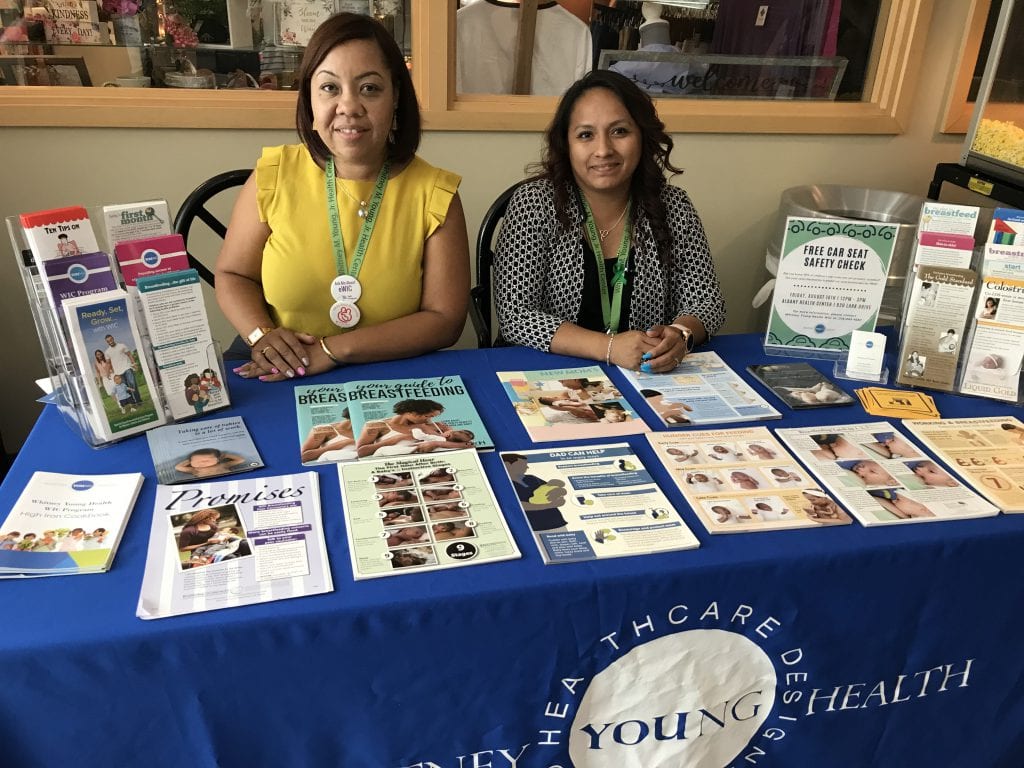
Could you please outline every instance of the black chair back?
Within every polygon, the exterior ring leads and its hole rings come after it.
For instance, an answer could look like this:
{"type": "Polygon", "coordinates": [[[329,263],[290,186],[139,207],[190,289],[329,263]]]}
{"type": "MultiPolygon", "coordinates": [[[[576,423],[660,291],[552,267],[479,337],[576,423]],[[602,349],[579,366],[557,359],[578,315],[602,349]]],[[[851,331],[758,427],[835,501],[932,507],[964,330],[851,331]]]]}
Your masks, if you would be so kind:
{"type": "Polygon", "coordinates": [[[201,279],[210,284],[214,285],[214,273],[194,256],[188,244],[190,231],[193,223],[197,218],[222,239],[226,236],[227,226],[206,208],[206,204],[217,195],[230,188],[243,185],[252,173],[252,169],[239,169],[218,174],[205,181],[192,191],[178,210],[173,223],[174,231],[183,236],[190,266],[197,270],[201,279]]]}
{"type": "Polygon", "coordinates": [[[476,284],[471,288],[470,315],[477,338],[478,348],[488,348],[494,346],[494,338],[492,318],[492,282],[491,275],[495,252],[495,237],[507,209],[510,200],[515,190],[524,182],[520,181],[503,191],[496,199],[483,217],[478,234],[476,248],[476,284]]]}

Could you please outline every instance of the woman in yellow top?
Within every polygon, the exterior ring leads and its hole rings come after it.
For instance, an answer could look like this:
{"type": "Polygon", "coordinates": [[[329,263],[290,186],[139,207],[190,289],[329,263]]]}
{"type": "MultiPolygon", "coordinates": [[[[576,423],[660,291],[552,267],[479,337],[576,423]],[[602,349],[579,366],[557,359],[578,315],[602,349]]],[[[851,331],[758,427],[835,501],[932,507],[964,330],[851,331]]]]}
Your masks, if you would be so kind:
{"type": "Polygon", "coordinates": [[[469,252],[463,208],[457,192],[460,176],[430,166],[415,155],[420,139],[420,118],[415,92],[400,50],[385,28],[370,17],[341,12],[318,27],[305,51],[298,79],[297,127],[302,144],[265,149],[253,174],[241,190],[216,267],[216,297],[225,314],[251,348],[251,361],[234,371],[266,382],[319,373],[343,364],[408,357],[450,345],[460,337],[466,316],[469,284],[469,252]]]}

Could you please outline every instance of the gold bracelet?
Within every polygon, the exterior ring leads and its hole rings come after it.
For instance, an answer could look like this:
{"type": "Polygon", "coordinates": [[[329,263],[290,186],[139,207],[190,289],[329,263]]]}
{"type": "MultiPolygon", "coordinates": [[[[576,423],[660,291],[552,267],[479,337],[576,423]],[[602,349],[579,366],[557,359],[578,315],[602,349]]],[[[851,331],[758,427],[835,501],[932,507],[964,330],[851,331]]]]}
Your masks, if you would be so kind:
{"type": "Polygon", "coordinates": [[[321,348],[327,357],[337,366],[342,366],[344,365],[343,361],[338,358],[331,352],[326,343],[324,335],[319,338],[319,343],[321,348]]]}
{"type": "Polygon", "coordinates": [[[613,342],[616,334],[612,333],[609,337],[609,340],[606,352],[606,365],[611,365],[610,358],[612,347],[613,342]]]}

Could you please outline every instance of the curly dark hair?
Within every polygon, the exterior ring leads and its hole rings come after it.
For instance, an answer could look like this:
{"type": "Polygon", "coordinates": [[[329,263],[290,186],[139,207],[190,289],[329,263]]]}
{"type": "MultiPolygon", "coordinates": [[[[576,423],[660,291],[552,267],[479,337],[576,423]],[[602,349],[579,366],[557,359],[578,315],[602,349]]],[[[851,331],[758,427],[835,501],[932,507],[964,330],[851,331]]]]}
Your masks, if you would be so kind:
{"type": "Polygon", "coordinates": [[[304,53],[295,85],[298,92],[296,111],[296,126],[300,139],[320,165],[324,165],[330,156],[330,152],[313,127],[311,80],[317,68],[336,46],[354,40],[372,40],[378,45],[389,69],[397,103],[395,113],[397,128],[394,132],[394,141],[388,141],[387,148],[388,158],[393,165],[400,165],[412,159],[419,145],[421,134],[421,118],[414,87],[401,50],[387,29],[372,17],[359,14],[343,12],[332,16],[322,23],[312,35],[304,53]]]}
{"type": "Polygon", "coordinates": [[[679,174],[682,170],[671,163],[670,156],[674,143],[658,116],[652,99],[631,80],[613,71],[600,69],[589,72],[570,86],[563,95],[545,135],[545,147],[541,162],[530,166],[527,171],[553,183],[558,220],[564,228],[568,226],[568,210],[570,195],[578,194],[570,162],[569,137],[570,119],[577,101],[590,89],[604,88],[612,92],[622,103],[639,128],[641,135],[641,157],[632,179],[630,191],[633,203],[633,220],[641,209],[646,212],[663,262],[670,259],[672,236],[666,221],[666,211],[660,195],[667,182],[666,173],[679,174]]]}

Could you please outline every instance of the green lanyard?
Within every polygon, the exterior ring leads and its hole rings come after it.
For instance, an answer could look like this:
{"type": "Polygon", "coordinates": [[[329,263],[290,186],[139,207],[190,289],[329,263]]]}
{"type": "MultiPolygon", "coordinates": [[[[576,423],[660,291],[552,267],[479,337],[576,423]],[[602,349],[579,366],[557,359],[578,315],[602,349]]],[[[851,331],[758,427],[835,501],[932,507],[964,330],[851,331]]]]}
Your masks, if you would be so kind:
{"type": "Polygon", "coordinates": [[[610,300],[605,274],[604,259],[597,227],[590,206],[581,194],[581,198],[586,215],[585,221],[587,233],[597,264],[599,289],[601,297],[603,322],[607,333],[616,333],[619,327],[623,289],[627,281],[626,274],[631,232],[631,197],[627,205],[627,215],[621,240],[618,248],[612,282],[614,289],[610,300]]]}
{"type": "Polygon", "coordinates": [[[389,161],[385,160],[377,179],[362,226],[350,269],[348,265],[345,246],[341,231],[337,194],[334,159],[330,156],[326,163],[326,189],[329,223],[337,273],[341,275],[347,274],[357,279],[372,234],[382,198],[389,179],[389,161]]]}

